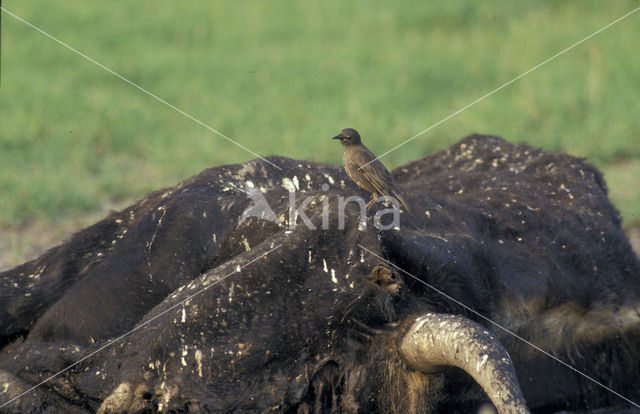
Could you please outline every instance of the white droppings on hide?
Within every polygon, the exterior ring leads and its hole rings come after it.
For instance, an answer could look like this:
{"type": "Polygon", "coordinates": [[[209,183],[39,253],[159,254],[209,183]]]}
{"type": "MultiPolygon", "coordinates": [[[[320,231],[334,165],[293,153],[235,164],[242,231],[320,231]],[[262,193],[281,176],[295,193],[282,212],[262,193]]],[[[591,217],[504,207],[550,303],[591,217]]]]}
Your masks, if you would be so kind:
{"type": "Polygon", "coordinates": [[[347,258],[347,262],[348,264],[351,263],[351,258],[352,258],[354,253],[353,248],[350,248],[349,253],[347,258]]]}
{"type": "Polygon", "coordinates": [[[328,174],[324,173],[323,172],[323,176],[328,180],[331,185],[333,185],[335,181],[334,180],[332,176],[328,174]]]}
{"type": "Polygon", "coordinates": [[[195,352],[195,360],[197,364],[198,376],[201,377],[203,376],[202,371],[202,358],[203,354],[202,353],[198,348],[195,352]]]}
{"type": "Polygon", "coordinates": [[[282,179],[282,187],[286,189],[286,190],[290,192],[294,192],[296,191],[296,187],[292,180],[287,177],[286,177],[282,179]]]}
{"type": "Polygon", "coordinates": [[[119,384],[116,388],[108,397],[104,399],[102,403],[98,409],[98,412],[102,413],[106,412],[119,411],[119,408],[129,403],[131,396],[132,390],[130,384],[126,382],[119,384]]]}
{"type": "Polygon", "coordinates": [[[253,164],[249,163],[245,163],[236,173],[236,175],[242,178],[243,178],[249,173],[253,173],[255,172],[255,168],[253,164]]]}
{"type": "Polygon", "coordinates": [[[160,386],[160,391],[156,391],[156,394],[162,395],[162,399],[158,403],[158,412],[163,412],[165,407],[167,406],[172,398],[178,391],[177,386],[173,385],[168,386],[163,380],[160,386]]]}
{"type": "Polygon", "coordinates": [[[234,288],[235,284],[232,282],[229,288],[228,299],[229,303],[231,303],[233,298],[234,288]]]}
{"type": "Polygon", "coordinates": [[[181,363],[183,366],[187,366],[187,364],[185,358],[188,354],[188,348],[185,344],[183,351],[182,349],[181,358],[181,363]]]}

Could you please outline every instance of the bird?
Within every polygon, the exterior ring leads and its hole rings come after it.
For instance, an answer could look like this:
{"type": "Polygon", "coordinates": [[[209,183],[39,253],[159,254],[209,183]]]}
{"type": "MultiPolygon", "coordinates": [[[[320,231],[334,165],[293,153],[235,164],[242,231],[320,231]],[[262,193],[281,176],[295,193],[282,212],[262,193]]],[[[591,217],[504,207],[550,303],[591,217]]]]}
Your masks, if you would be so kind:
{"type": "Polygon", "coordinates": [[[395,181],[392,175],[370,150],[364,145],[358,132],[352,128],[346,128],[341,130],[340,134],[332,138],[340,141],[342,145],[344,167],[347,174],[360,188],[364,189],[372,194],[372,200],[365,206],[368,210],[377,200],[381,196],[394,197],[405,208],[407,212],[411,213],[409,207],[397,188],[395,181]]]}

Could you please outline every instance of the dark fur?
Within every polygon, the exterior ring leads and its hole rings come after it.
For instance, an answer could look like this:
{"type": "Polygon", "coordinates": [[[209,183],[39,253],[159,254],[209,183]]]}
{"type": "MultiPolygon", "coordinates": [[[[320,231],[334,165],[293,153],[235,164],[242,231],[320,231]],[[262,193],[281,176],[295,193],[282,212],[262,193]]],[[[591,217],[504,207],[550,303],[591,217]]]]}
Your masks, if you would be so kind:
{"type": "Polygon", "coordinates": [[[448,368],[424,375],[405,368],[397,349],[397,340],[413,317],[427,311],[463,314],[491,328],[511,353],[528,404],[537,412],[625,405],[623,401],[447,299],[429,287],[356,247],[358,243],[385,257],[415,277],[453,297],[630,398],[640,400],[636,380],[640,367],[639,338],[640,266],[620,228],[618,213],[608,201],[602,174],[581,159],[505,142],[497,137],[474,135],[447,149],[395,170],[395,177],[414,213],[410,227],[403,220],[401,230],[379,232],[371,225],[359,231],[356,205],[348,205],[346,229],[337,229],[336,197],[361,192],[337,167],[270,157],[284,172],[259,161],[210,169],[175,187],[158,192],[84,230],[37,259],[0,274],[0,327],[4,345],[0,353],[0,383],[12,384],[6,392],[0,386],[0,403],[104,344],[208,285],[204,292],[7,407],[9,412],[37,412],[49,403],[59,411],[82,412],[104,409],[138,411],[162,409],[210,412],[399,412],[462,411],[479,406],[487,398],[465,373],[448,368]],[[318,199],[306,211],[319,230],[307,230],[300,220],[294,231],[254,217],[238,223],[250,201],[243,193],[246,182],[268,191],[264,194],[277,216],[287,216],[288,193],[282,179],[295,177],[303,196],[315,195],[318,199]],[[322,231],[322,195],[330,197],[330,227],[322,231]],[[320,185],[334,181],[329,192],[322,191],[320,185]],[[260,256],[281,243],[281,247],[264,258],[260,256]]]}

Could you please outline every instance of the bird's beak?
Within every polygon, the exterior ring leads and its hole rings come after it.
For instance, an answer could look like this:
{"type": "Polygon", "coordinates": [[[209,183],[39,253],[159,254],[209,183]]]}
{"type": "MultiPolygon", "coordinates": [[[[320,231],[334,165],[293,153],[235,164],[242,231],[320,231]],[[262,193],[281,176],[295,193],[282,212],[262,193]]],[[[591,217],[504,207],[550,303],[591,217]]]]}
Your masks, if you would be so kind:
{"type": "Polygon", "coordinates": [[[338,135],[334,137],[331,139],[335,139],[342,140],[344,137],[340,135],[338,135]]]}

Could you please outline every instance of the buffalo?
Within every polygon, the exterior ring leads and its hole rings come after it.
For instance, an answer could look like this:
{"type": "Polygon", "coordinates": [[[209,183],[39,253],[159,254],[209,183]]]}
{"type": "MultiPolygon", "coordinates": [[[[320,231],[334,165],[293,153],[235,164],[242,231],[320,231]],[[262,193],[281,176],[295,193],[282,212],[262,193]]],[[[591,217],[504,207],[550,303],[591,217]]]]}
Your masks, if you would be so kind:
{"type": "Polygon", "coordinates": [[[88,227],[37,258],[0,274],[0,412],[138,413],[171,412],[388,413],[472,412],[494,409],[501,413],[636,409],[640,400],[640,262],[622,231],[619,215],[608,199],[602,173],[582,159],[508,142],[495,136],[471,135],[450,147],[395,169],[393,174],[412,212],[401,213],[380,201],[369,212],[353,197],[369,195],[350,181],[341,167],[278,156],[211,168],[171,188],[160,190],[88,227]]]}

